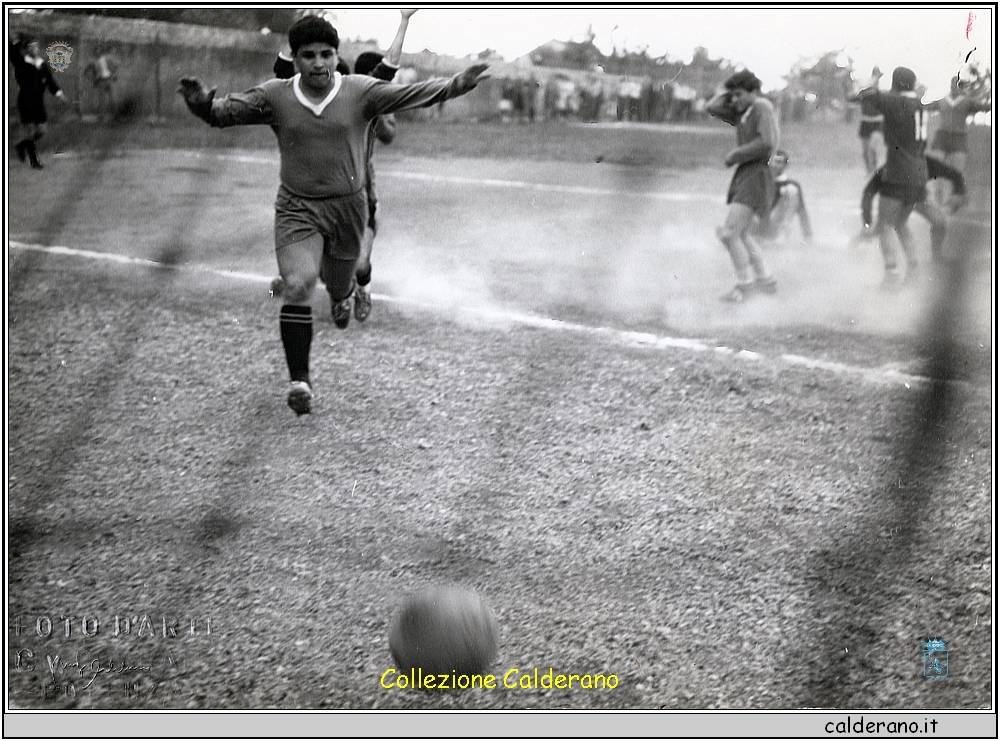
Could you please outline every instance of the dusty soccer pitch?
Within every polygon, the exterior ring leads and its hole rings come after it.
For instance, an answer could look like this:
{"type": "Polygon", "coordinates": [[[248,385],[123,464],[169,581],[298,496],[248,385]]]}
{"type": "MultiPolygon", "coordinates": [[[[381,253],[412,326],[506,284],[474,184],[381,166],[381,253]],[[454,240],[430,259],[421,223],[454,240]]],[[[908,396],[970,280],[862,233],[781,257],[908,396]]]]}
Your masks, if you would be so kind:
{"type": "Polygon", "coordinates": [[[336,330],[322,289],[316,292],[312,370],[316,413],[299,419],[287,408],[276,302],[268,297],[278,156],[269,138],[208,131],[54,132],[44,172],[11,166],[8,267],[8,670],[11,707],[59,709],[424,708],[980,708],[991,703],[993,470],[991,205],[989,178],[972,179],[973,200],[956,221],[951,246],[970,255],[962,293],[941,310],[946,275],[928,262],[926,225],[914,216],[924,270],[921,281],[895,294],[880,292],[881,260],[874,243],[850,248],[864,178],[853,126],[789,126],[784,134],[816,228],[816,240],[768,248],[780,292],[734,307],[718,301],[733,281],[728,259],[715,239],[729,174],[719,163],[735,137],[727,126],[537,126],[410,123],[377,158],[381,224],[373,258],[375,307],[368,322],[336,330]],[[386,686],[389,623],[404,594],[435,584],[473,589],[489,603],[501,627],[495,688],[432,691],[386,686]],[[948,681],[928,681],[922,651],[935,635],[950,642],[948,681]],[[615,686],[533,687],[535,671],[615,679],[615,686]]]}

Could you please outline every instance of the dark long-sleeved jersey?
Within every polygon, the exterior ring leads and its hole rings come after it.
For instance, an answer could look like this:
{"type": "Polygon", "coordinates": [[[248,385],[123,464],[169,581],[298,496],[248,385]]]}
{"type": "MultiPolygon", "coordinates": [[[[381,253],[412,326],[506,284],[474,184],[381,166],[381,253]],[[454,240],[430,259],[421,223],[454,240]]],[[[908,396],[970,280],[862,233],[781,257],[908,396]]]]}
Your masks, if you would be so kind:
{"type": "Polygon", "coordinates": [[[17,42],[11,42],[9,46],[9,57],[14,69],[15,80],[18,86],[18,101],[23,105],[26,101],[41,106],[45,90],[48,89],[51,94],[55,95],[60,89],[54,78],[50,69],[41,59],[36,62],[30,61],[25,57],[21,47],[17,42]]]}

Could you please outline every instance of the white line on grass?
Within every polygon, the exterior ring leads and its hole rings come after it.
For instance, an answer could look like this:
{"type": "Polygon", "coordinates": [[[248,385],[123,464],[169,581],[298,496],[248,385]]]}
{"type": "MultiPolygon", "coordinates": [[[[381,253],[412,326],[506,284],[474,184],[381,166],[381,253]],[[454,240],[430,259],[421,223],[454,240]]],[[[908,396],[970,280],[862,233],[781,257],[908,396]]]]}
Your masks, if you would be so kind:
{"type": "MultiPolygon", "coordinates": [[[[507,310],[466,308],[463,312],[481,319],[508,322],[547,330],[570,332],[611,338],[629,344],[657,348],[675,348],[698,352],[714,352],[721,355],[730,355],[751,361],[765,360],[767,356],[745,349],[739,351],[700,340],[657,335],[650,333],[614,329],[607,327],[594,327],[507,310]]],[[[148,259],[72,248],[63,246],[47,246],[10,240],[9,248],[127,264],[133,264],[151,268],[180,270],[211,274],[227,278],[259,283],[270,283],[272,276],[213,268],[198,264],[176,265],[161,263],[148,259]]],[[[820,360],[784,353],[776,359],[785,364],[844,375],[855,375],[870,381],[901,383],[907,387],[927,381],[927,378],[904,373],[894,368],[866,368],[820,360]]],[[[403,304],[433,311],[442,309],[437,305],[373,293],[372,298],[382,302],[403,304]]]]}
{"type": "MultiPolygon", "coordinates": [[[[386,169],[379,169],[379,176],[425,182],[562,193],[597,197],[622,196],[686,203],[694,202],[721,203],[722,194],[661,191],[635,191],[512,180],[465,177],[386,169]]],[[[147,157],[151,154],[169,154],[173,157],[196,159],[209,158],[246,164],[267,164],[278,165],[278,156],[236,154],[211,150],[198,151],[184,150],[138,150],[135,155],[147,157]]],[[[832,198],[812,197],[809,202],[818,210],[847,215],[860,213],[858,201],[832,198]]],[[[950,217],[953,222],[989,227],[990,221],[961,214],[950,217]]],[[[56,155],[61,158],[72,158],[83,157],[87,153],[65,152],[56,155]]],[[[132,152],[123,150],[118,156],[130,156],[132,152]]]]}

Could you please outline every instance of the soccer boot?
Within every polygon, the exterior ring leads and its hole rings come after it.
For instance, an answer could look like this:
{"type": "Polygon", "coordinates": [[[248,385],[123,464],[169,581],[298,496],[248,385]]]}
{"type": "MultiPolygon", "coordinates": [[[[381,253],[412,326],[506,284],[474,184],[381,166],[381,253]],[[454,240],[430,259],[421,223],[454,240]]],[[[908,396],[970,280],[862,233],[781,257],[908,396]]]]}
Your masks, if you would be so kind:
{"type": "Polygon", "coordinates": [[[357,285],[354,295],[354,315],[358,322],[363,322],[367,319],[371,312],[372,306],[372,301],[371,296],[366,287],[357,285]]]}
{"type": "Polygon", "coordinates": [[[299,416],[311,413],[311,405],[313,397],[312,391],[309,383],[304,381],[292,381],[290,385],[287,397],[288,406],[299,416]]]}
{"type": "Polygon", "coordinates": [[[340,329],[346,329],[349,324],[352,309],[350,296],[339,301],[332,301],[332,317],[335,325],[340,329]]]}
{"type": "Polygon", "coordinates": [[[752,295],[754,288],[754,284],[738,284],[729,292],[721,297],[721,300],[730,303],[743,303],[752,295]]]}
{"type": "Polygon", "coordinates": [[[269,288],[269,293],[272,298],[276,298],[281,296],[284,290],[284,282],[282,276],[277,276],[271,280],[269,288]]]}

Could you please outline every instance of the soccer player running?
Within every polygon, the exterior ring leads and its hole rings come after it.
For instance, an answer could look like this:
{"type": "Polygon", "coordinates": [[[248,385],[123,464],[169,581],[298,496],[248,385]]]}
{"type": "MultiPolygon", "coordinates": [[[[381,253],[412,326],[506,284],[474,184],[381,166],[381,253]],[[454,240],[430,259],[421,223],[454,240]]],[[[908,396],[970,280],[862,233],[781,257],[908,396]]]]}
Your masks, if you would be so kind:
{"type": "Polygon", "coordinates": [[[760,95],[761,81],[748,69],[731,76],[725,83],[725,91],[711,100],[705,108],[710,114],[736,127],[738,146],[725,157],[726,167],[737,165],[727,195],[729,209],[725,223],[716,231],[729,253],[736,273],[737,285],[722,299],[739,304],[757,292],[774,294],[778,286],[764,261],[760,246],[752,235],[755,216],[765,221],[774,203],[775,185],[772,172],[768,164],[779,143],[779,128],[775,110],[770,101],[760,95]]]}
{"type": "Polygon", "coordinates": [[[36,39],[22,45],[21,41],[12,39],[9,48],[9,57],[14,69],[15,79],[18,85],[17,107],[21,121],[27,133],[16,145],[15,149],[19,159],[24,162],[27,157],[33,169],[43,169],[43,165],[38,157],[36,146],[38,141],[45,135],[47,127],[47,115],[44,103],[44,94],[46,89],[58,98],[63,98],[64,94],[55,80],[42,54],[40,43],[36,39]]]}
{"type": "MultiPolygon", "coordinates": [[[[371,279],[371,255],[373,243],[377,230],[376,212],[377,208],[377,196],[374,185],[374,167],[372,161],[375,139],[387,145],[394,141],[396,133],[396,123],[393,114],[385,114],[372,121],[366,148],[366,188],[368,200],[368,218],[362,238],[361,250],[355,272],[356,284],[353,295],[355,316],[358,321],[365,321],[371,313],[372,301],[368,289],[371,279]]],[[[377,52],[368,51],[361,53],[355,61],[354,73],[391,81],[398,70],[405,36],[410,19],[417,9],[401,9],[401,20],[394,39],[385,56],[377,52]]],[[[276,76],[283,79],[290,78],[295,74],[292,60],[279,53],[274,68],[276,76]]],[[[284,287],[280,276],[272,280],[270,290],[272,296],[280,296],[284,287]]],[[[342,316],[334,318],[336,325],[342,329],[347,327],[350,314],[341,312],[342,316]]],[[[347,65],[341,60],[337,65],[342,74],[349,74],[350,70],[341,69],[347,65]]]]}
{"type": "Polygon", "coordinates": [[[280,156],[280,183],[275,206],[275,243],[279,272],[284,283],[284,303],[280,312],[280,333],[291,381],[287,396],[288,405],[299,415],[312,412],[313,395],[309,359],[313,328],[310,298],[321,276],[333,301],[334,315],[349,309],[367,213],[365,182],[367,132],[372,121],[379,115],[431,105],[469,93],[484,78],[488,65],[474,64],[452,78],[437,78],[410,85],[397,85],[365,76],[337,74],[339,35],[330,23],[313,15],[296,22],[289,31],[289,42],[298,74],[290,80],[272,79],[242,94],[231,94],[219,99],[196,78],[182,78],[179,90],[192,112],[214,127],[263,124],[276,127],[280,156]]]}
{"type": "Polygon", "coordinates": [[[885,269],[883,287],[893,289],[901,285],[904,279],[898,263],[896,244],[897,239],[902,248],[907,264],[905,279],[909,283],[917,278],[918,267],[912,241],[906,223],[911,211],[925,200],[928,169],[925,151],[928,128],[929,114],[916,92],[916,77],[913,71],[905,67],[897,67],[893,72],[890,92],[868,89],[863,92],[863,98],[867,98],[872,107],[883,114],[887,154],[880,192],[880,201],[876,226],[885,269]]]}

